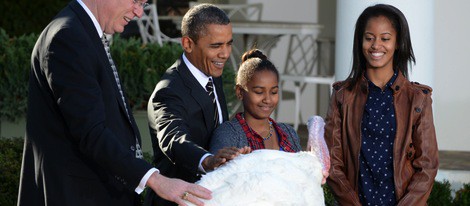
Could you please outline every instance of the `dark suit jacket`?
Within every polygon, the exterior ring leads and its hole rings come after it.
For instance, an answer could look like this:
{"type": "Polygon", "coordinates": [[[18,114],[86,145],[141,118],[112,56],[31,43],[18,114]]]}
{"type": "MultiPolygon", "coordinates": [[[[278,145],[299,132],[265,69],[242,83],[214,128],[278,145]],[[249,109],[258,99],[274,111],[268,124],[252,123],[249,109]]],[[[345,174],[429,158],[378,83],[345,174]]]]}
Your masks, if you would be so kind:
{"type": "Polygon", "coordinates": [[[134,191],[143,176],[152,166],[143,160],[135,158],[136,137],[140,142],[140,136],[132,115],[128,117],[101,40],[90,18],[77,2],[73,1],[59,13],[40,35],[32,54],[32,66],[30,75],[27,120],[24,153],[18,203],[22,205],[134,205],[138,199],[134,191]]]}
{"type": "MultiPolygon", "coordinates": [[[[182,59],[180,57],[166,72],[156,87],[150,99],[148,110],[150,130],[153,146],[155,164],[163,175],[182,179],[189,182],[194,182],[198,180],[200,173],[198,169],[199,162],[203,155],[207,153],[212,133],[214,129],[214,112],[211,98],[206,91],[199,83],[189,70],[182,59]]],[[[222,84],[222,79],[220,78],[214,78],[214,82],[224,121],[228,120],[228,114],[222,84]]],[[[173,204],[156,197],[153,192],[149,191],[146,201],[146,205],[153,199],[155,205],[171,205],[173,204]]]]}

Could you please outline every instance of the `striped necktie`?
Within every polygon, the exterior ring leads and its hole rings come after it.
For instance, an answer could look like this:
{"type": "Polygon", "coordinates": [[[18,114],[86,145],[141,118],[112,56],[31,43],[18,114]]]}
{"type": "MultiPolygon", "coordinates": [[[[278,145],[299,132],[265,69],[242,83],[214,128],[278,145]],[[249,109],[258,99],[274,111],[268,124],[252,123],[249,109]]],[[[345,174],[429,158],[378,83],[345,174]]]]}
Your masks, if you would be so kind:
{"type": "Polygon", "coordinates": [[[106,51],[108,59],[112,69],[119,92],[120,92],[123,103],[124,103],[127,115],[129,116],[125,99],[123,93],[122,88],[121,90],[121,85],[118,73],[110,52],[109,42],[106,37],[106,34],[103,34],[102,41],[106,51]]]}
{"type": "MultiPolygon", "coordinates": [[[[106,34],[103,34],[102,41],[103,44],[107,54],[108,59],[112,69],[118,89],[126,111],[129,121],[130,121],[130,117],[129,113],[123,92],[121,88],[121,85],[118,73],[110,52],[109,42],[107,39],[106,34]]],[[[136,158],[138,158],[142,159],[143,157],[143,153],[139,142],[136,136],[136,145],[135,152],[136,158]]]]}
{"type": "Polygon", "coordinates": [[[214,92],[214,87],[213,83],[212,78],[209,78],[209,80],[206,86],[206,89],[209,95],[212,99],[212,101],[214,109],[214,128],[216,128],[219,124],[219,118],[218,109],[216,101],[216,98],[214,92]]]}

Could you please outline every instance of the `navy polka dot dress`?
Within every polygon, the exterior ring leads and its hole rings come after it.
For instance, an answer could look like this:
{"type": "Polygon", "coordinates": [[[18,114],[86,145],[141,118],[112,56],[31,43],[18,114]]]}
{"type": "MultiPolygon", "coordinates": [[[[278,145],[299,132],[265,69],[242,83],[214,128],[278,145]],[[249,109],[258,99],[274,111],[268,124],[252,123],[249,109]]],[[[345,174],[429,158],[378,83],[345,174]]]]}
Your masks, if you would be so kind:
{"type": "Polygon", "coordinates": [[[361,137],[362,143],[359,158],[360,163],[359,184],[359,196],[360,200],[363,205],[396,205],[395,189],[394,185],[393,166],[393,145],[396,132],[396,120],[393,102],[393,90],[391,87],[397,77],[397,72],[395,72],[383,91],[369,80],[369,93],[365,108],[361,125],[361,137]]]}

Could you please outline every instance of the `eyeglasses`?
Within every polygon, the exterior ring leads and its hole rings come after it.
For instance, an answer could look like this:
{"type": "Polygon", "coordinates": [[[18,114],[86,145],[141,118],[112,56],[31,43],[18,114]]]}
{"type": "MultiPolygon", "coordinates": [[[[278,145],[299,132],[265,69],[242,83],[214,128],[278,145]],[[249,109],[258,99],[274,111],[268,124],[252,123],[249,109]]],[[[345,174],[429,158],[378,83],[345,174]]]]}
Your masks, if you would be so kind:
{"type": "Polygon", "coordinates": [[[149,3],[143,2],[141,1],[143,0],[133,0],[133,3],[136,4],[142,8],[147,8],[145,7],[149,6],[149,3]]]}

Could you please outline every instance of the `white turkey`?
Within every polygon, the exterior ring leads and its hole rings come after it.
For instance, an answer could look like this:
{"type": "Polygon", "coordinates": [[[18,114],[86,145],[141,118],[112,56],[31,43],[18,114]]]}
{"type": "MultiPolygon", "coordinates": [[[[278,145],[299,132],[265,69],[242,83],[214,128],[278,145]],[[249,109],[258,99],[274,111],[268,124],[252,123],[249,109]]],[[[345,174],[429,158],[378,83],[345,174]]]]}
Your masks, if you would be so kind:
{"type": "Polygon", "coordinates": [[[308,124],[309,135],[308,146],[312,150],[293,153],[266,149],[256,150],[249,154],[239,156],[213,171],[206,174],[196,183],[207,188],[212,191],[212,199],[204,201],[206,206],[247,206],[251,205],[255,206],[272,205],[292,206],[303,205],[324,205],[324,199],[323,190],[321,184],[323,176],[322,171],[328,171],[329,167],[329,157],[327,148],[323,138],[323,118],[316,116],[309,119],[308,124]]]}

